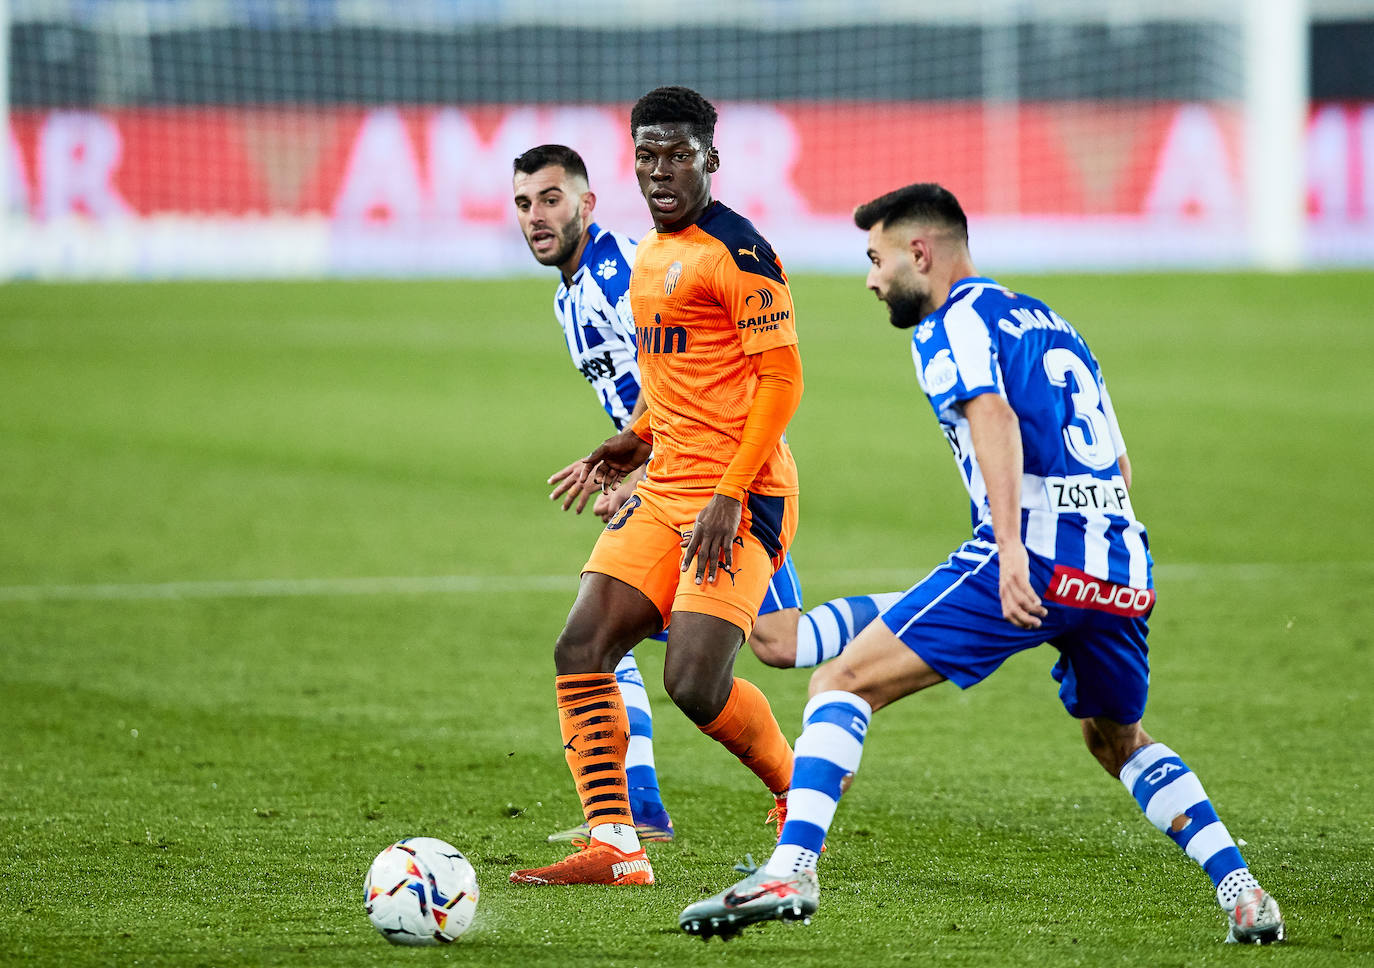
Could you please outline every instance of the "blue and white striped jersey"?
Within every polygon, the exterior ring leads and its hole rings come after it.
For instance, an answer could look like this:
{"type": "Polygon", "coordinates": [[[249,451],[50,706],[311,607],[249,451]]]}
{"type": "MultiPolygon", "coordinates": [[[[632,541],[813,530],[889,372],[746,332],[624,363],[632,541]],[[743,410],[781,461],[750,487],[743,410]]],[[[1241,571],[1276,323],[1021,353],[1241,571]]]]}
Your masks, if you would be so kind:
{"type": "Polygon", "coordinates": [[[626,236],[606,230],[593,223],[589,227],[589,240],[570,285],[561,282],[555,297],[555,314],[563,329],[573,365],[591,385],[617,429],[623,429],[640,395],[640,373],[637,361],[635,326],[629,304],[628,287],[636,249],[635,241],[626,236]]]}
{"type": "Polygon", "coordinates": [[[973,450],[969,427],[960,404],[985,392],[996,392],[1007,400],[1019,419],[1024,458],[1021,501],[1023,539],[1029,551],[1098,578],[1139,589],[1152,588],[1152,565],[1145,528],[1136,518],[1117,462],[1125,447],[1099,365],[1080,334],[1041,301],[1007,290],[988,278],[974,277],[957,281],[944,305],[917,325],[911,345],[918,378],[945,432],[970,496],[975,539],[994,541],[985,483],[973,450]]]}

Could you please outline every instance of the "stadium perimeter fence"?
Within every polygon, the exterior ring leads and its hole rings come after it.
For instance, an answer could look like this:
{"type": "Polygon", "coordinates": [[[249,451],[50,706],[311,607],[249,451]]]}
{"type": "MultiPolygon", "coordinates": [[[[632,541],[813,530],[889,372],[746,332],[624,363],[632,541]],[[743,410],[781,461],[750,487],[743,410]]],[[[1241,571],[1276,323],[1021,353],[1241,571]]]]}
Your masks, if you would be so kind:
{"type": "Polygon", "coordinates": [[[676,8],[619,0],[0,0],[5,55],[0,115],[9,136],[0,171],[7,198],[0,241],[0,278],[384,275],[499,275],[533,270],[510,205],[510,159],[539,142],[568,142],[588,159],[601,222],[638,235],[650,224],[631,171],[628,106],[657,84],[688,84],[719,105],[717,196],[756,221],[793,269],[853,270],[862,266],[862,241],[849,218],[854,205],[908,181],[937,180],[954,189],[970,212],[976,256],[999,269],[1374,266],[1374,13],[1349,0],[1155,0],[996,0],[944,6],[878,0],[703,0],[676,8]]]}

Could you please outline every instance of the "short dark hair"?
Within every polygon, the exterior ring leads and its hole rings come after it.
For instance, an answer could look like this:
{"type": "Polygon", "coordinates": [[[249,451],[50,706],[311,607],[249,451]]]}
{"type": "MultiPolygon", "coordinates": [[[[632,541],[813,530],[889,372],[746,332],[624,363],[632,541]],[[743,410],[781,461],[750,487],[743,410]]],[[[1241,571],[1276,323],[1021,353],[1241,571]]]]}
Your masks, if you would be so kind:
{"type": "Polygon", "coordinates": [[[666,86],[657,88],[643,95],[635,104],[630,115],[631,137],[642,126],[665,123],[687,123],[708,147],[713,144],[715,126],[718,116],[715,107],[699,93],[689,88],[681,86],[666,86]]]}
{"type": "Polygon", "coordinates": [[[562,166],[567,174],[578,176],[584,181],[588,180],[587,168],[584,161],[577,151],[567,146],[559,144],[546,144],[529,149],[514,159],[513,168],[514,173],[533,174],[547,167],[562,166]]]}
{"type": "Polygon", "coordinates": [[[951,228],[965,243],[968,238],[967,218],[956,197],[948,190],[936,183],[915,183],[885,194],[857,207],[854,212],[854,223],[861,229],[867,230],[879,222],[889,225],[900,222],[917,221],[933,222],[951,228]]]}

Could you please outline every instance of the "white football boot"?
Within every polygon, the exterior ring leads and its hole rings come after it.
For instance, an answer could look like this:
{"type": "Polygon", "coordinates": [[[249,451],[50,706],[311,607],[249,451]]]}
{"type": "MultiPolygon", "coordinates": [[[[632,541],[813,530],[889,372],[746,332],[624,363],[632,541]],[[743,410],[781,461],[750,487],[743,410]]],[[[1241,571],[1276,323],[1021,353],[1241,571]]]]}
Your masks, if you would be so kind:
{"type": "Polygon", "coordinates": [[[1225,943],[1233,943],[1265,945],[1283,941],[1285,937],[1285,924],[1277,904],[1273,897],[1259,887],[1250,887],[1241,892],[1233,909],[1228,912],[1229,928],[1225,943]]]}
{"type": "Polygon", "coordinates": [[[706,940],[713,936],[732,937],[747,925],[768,920],[799,920],[807,924],[818,909],[819,889],[815,870],[805,870],[786,877],[769,876],[763,870],[739,867],[749,875],[731,887],[711,897],[688,906],[680,913],[679,926],[686,932],[706,940]]]}

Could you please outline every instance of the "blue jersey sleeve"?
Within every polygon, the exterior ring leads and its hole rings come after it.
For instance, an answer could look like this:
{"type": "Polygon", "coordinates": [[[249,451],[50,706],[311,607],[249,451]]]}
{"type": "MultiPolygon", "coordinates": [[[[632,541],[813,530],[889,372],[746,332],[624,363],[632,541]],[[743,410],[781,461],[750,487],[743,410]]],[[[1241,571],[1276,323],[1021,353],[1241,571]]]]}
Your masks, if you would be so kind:
{"type": "Polygon", "coordinates": [[[920,384],[937,415],[944,415],[961,403],[988,392],[1003,393],[1003,383],[996,348],[988,324],[974,307],[972,298],[963,298],[948,306],[943,313],[928,318],[919,325],[913,338],[913,355],[920,384]]]}

